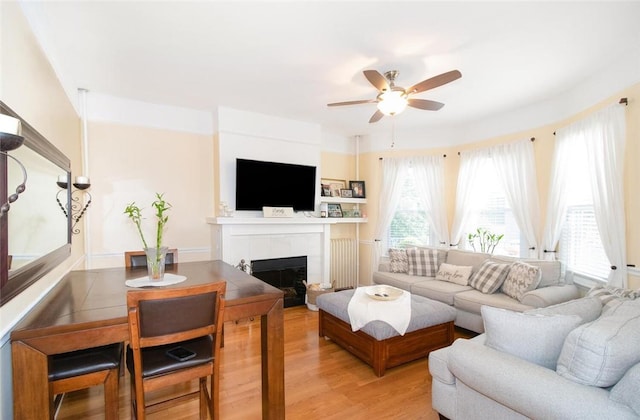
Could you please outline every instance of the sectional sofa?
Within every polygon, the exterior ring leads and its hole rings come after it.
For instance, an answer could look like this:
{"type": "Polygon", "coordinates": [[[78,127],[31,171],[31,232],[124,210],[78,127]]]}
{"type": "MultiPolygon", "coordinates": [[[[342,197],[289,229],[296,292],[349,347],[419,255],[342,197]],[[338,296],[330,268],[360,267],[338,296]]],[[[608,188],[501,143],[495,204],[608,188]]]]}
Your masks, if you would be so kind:
{"type": "Polygon", "coordinates": [[[389,250],[390,257],[382,257],[378,270],[372,275],[374,284],[385,284],[397,287],[415,294],[439,301],[452,306],[457,310],[455,325],[479,333],[485,332],[480,308],[484,305],[520,312],[535,308],[539,308],[571,300],[579,297],[579,291],[572,282],[570,273],[563,275],[560,262],[534,259],[519,259],[454,249],[445,249],[424,247],[401,250],[389,250]]]}
{"type": "Polygon", "coordinates": [[[451,346],[431,352],[429,356],[429,370],[433,379],[431,396],[433,409],[443,418],[459,420],[529,419],[640,419],[640,400],[637,396],[640,385],[640,290],[632,291],[605,287],[590,291],[587,296],[560,304],[519,313],[502,309],[483,307],[487,332],[471,339],[458,339],[451,346]]]}

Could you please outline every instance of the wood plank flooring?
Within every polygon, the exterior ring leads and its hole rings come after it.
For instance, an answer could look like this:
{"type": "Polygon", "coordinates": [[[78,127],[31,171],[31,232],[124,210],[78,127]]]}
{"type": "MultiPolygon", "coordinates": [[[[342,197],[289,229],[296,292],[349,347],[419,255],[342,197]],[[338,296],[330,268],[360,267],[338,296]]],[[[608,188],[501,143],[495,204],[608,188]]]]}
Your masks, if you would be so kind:
{"type": "MultiPolygon", "coordinates": [[[[388,369],[384,377],[376,377],[371,368],[332,342],[318,336],[318,313],[309,310],[304,306],[285,308],[285,358],[286,418],[291,420],[376,419],[412,420],[423,419],[438,419],[437,413],[431,409],[431,379],[426,358],[396,368],[388,369]]],[[[260,341],[260,328],[259,319],[247,320],[236,323],[230,322],[225,324],[225,346],[222,350],[220,401],[220,412],[222,420],[248,420],[261,419],[260,341]]],[[[95,387],[66,395],[57,418],[62,419],[103,419],[103,387],[95,387]]],[[[198,418],[198,403],[194,400],[174,409],[152,414],[147,418],[173,420],[198,418]]],[[[127,373],[120,381],[120,419],[129,420],[131,416],[129,398],[129,378],[127,373]]],[[[456,329],[456,337],[471,337],[471,332],[456,329]]]]}

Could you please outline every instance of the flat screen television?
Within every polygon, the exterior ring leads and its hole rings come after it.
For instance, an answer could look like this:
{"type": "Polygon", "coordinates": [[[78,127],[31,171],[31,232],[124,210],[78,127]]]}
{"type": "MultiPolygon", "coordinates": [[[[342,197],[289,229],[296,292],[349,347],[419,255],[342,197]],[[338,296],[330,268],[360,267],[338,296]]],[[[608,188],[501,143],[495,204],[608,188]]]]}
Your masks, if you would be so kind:
{"type": "Polygon", "coordinates": [[[242,159],[236,159],[236,210],[260,210],[264,207],[293,207],[294,211],[311,211],[315,210],[316,167],[303,165],[242,159]]]}

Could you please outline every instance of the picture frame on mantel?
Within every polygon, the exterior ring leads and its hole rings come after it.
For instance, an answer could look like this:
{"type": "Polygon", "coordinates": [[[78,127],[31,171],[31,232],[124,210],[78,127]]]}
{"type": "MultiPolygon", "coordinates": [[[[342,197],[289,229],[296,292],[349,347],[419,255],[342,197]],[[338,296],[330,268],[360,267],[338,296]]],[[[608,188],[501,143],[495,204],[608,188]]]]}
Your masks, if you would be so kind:
{"type": "Polygon", "coordinates": [[[341,205],[338,203],[328,203],[328,217],[331,218],[342,218],[343,216],[341,205]]]}
{"type": "Polygon", "coordinates": [[[321,185],[329,185],[330,197],[340,197],[340,190],[346,188],[346,181],[339,179],[335,179],[321,178],[321,185]]]}
{"type": "Polygon", "coordinates": [[[365,181],[349,181],[349,187],[353,192],[352,197],[355,198],[364,198],[366,197],[365,192],[365,181]]]}

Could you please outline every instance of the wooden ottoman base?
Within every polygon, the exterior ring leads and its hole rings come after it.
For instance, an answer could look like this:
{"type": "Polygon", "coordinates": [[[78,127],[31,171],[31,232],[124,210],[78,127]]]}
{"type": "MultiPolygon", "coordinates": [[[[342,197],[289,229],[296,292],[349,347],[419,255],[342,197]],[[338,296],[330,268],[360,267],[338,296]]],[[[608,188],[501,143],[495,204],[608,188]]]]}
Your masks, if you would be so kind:
{"type": "Polygon", "coordinates": [[[407,333],[403,336],[396,336],[379,341],[360,330],[353,332],[349,324],[321,309],[319,309],[319,336],[329,338],[372,367],[378,378],[384,375],[386,368],[394,367],[426,356],[432,351],[452,344],[454,337],[454,321],[433,326],[407,333]]]}

